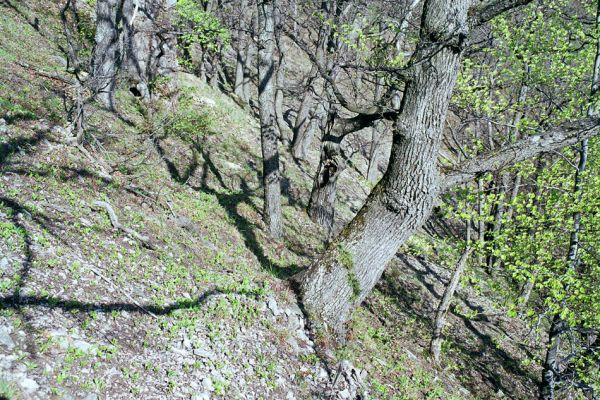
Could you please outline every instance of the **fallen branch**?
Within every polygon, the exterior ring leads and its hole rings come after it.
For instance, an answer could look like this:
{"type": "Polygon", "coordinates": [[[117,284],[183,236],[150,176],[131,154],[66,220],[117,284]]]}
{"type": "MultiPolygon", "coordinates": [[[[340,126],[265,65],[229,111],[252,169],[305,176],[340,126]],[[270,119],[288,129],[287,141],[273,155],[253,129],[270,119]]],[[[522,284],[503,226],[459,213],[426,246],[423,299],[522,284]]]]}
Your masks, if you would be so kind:
{"type": "Polygon", "coordinates": [[[96,201],[92,204],[103,209],[108,213],[112,226],[117,229],[122,231],[131,236],[142,243],[146,247],[154,250],[155,246],[150,242],[150,238],[146,236],[140,234],[134,230],[125,226],[120,223],[117,216],[112,207],[108,202],[100,201],[96,201]]]}

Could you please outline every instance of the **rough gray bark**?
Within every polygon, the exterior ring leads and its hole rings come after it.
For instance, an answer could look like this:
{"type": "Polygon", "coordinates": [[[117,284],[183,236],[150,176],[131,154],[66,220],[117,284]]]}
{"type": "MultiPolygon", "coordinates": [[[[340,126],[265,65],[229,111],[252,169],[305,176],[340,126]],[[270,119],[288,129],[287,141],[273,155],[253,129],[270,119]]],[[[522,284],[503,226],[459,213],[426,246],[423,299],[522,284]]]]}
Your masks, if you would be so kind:
{"type": "Polygon", "coordinates": [[[176,86],[173,79],[178,68],[176,53],[176,40],[170,25],[170,9],[175,4],[173,0],[152,1],[148,0],[97,0],[96,32],[94,52],[92,62],[92,86],[102,104],[109,109],[115,109],[114,94],[118,77],[122,76],[130,81],[132,93],[144,98],[149,98],[152,85],[158,77],[167,77],[171,79],[167,86],[171,91],[176,86]]]}
{"type": "Polygon", "coordinates": [[[235,70],[234,93],[242,99],[246,104],[250,98],[246,96],[249,92],[246,88],[248,77],[248,72],[247,63],[249,54],[250,40],[245,32],[250,30],[251,22],[246,15],[249,11],[248,0],[242,0],[240,4],[239,25],[238,29],[236,31],[236,40],[237,44],[236,49],[236,65],[235,70]]]}
{"type": "Polygon", "coordinates": [[[93,53],[92,66],[92,76],[91,85],[99,101],[107,108],[111,110],[115,108],[114,99],[114,93],[116,85],[116,75],[120,64],[121,58],[119,51],[120,26],[122,19],[122,12],[123,0],[98,0],[96,7],[96,22],[95,45],[93,53]]]}
{"type": "Polygon", "coordinates": [[[337,181],[341,173],[348,166],[348,160],[342,149],[341,143],[344,137],[350,133],[370,127],[381,118],[389,118],[396,115],[394,111],[381,114],[361,114],[352,118],[331,118],[333,122],[329,120],[320,127],[325,133],[322,139],[322,146],[318,168],[313,180],[313,185],[308,206],[308,213],[312,220],[325,227],[328,239],[332,237],[335,214],[335,204],[337,188],[337,181]]]}
{"type": "MultiPolygon", "coordinates": [[[[295,158],[302,160],[306,158],[306,154],[305,150],[308,146],[307,134],[313,119],[312,115],[316,96],[315,94],[317,90],[316,76],[313,75],[313,71],[312,70],[308,82],[307,87],[298,110],[293,129],[292,153],[295,158]]],[[[316,94],[321,95],[321,90],[316,94]]]]}
{"type": "Polygon", "coordinates": [[[309,215],[313,221],[318,223],[326,229],[328,239],[332,237],[335,212],[335,203],[337,187],[337,180],[341,173],[347,166],[347,161],[342,152],[340,143],[326,141],[323,144],[317,173],[313,182],[313,186],[308,206],[308,211],[309,215]]]}
{"type": "Polygon", "coordinates": [[[407,82],[402,105],[395,126],[390,164],[385,175],[369,196],[359,213],[333,242],[323,256],[299,277],[299,287],[304,305],[311,317],[337,332],[341,332],[344,324],[352,309],[364,300],[379,279],[385,267],[402,243],[417,229],[422,225],[429,215],[439,192],[439,172],[436,165],[446,111],[457,74],[461,51],[462,41],[467,29],[467,14],[469,1],[461,0],[450,3],[440,0],[430,0],[426,3],[421,30],[421,41],[412,59],[417,60],[426,58],[429,62],[412,64],[410,74],[412,79],[407,82]],[[443,43],[431,42],[430,38],[446,38],[443,43]]]}
{"type": "MultiPolygon", "coordinates": [[[[375,182],[377,179],[379,174],[378,172],[379,156],[381,152],[379,148],[382,141],[382,125],[378,120],[371,129],[371,143],[369,153],[367,173],[367,179],[371,182],[375,182]]],[[[382,94],[383,79],[378,77],[374,95],[374,100],[378,103],[382,94]]],[[[416,3],[420,0],[416,0],[412,3],[416,3]]]]}
{"type": "Polygon", "coordinates": [[[172,29],[170,19],[171,7],[175,5],[175,0],[123,0],[123,23],[124,35],[123,40],[124,46],[123,51],[124,57],[123,70],[125,76],[129,81],[131,90],[144,99],[151,98],[153,86],[158,78],[168,78],[168,89],[173,91],[175,74],[178,67],[176,49],[176,39],[172,29]]]}
{"type": "Polygon", "coordinates": [[[579,121],[567,123],[551,129],[544,133],[527,137],[493,152],[488,153],[464,162],[448,170],[443,181],[443,188],[449,188],[461,183],[470,181],[479,175],[489,172],[500,170],[506,167],[533,157],[541,153],[555,151],[598,135],[600,131],[600,119],[595,116],[590,116],[579,121]]]}
{"type": "MultiPolygon", "coordinates": [[[[311,319],[320,327],[342,334],[344,325],[352,310],[367,297],[397,250],[428,218],[439,193],[451,185],[470,180],[481,171],[496,166],[497,155],[488,155],[463,163],[468,169],[463,173],[454,169],[447,179],[441,179],[437,163],[446,111],[455,82],[461,55],[468,32],[469,23],[477,22],[477,15],[468,11],[471,2],[466,0],[448,2],[440,0],[427,0],[423,10],[419,44],[402,76],[406,79],[405,92],[395,125],[390,163],[385,175],[375,187],[357,215],[330,245],[321,258],[296,277],[301,298],[311,319]],[[427,62],[410,62],[415,60],[427,60],[427,62]],[[474,20],[466,21],[469,14],[474,20]]],[[[541,137],[519,142],[525,149],[510,145],[507,151],[500,150],[501,158],[507,165],[538,154],[544,150],[543,145],[558,148],[569,144],[572,138],[581,139],[582,135],[594,136],[599,129],[590,122],[571,129],[560,129],[560,138],[547,139],[541,137]]],[[[343,97],[336,92],[336,97],[346,109],[353,111],[352,105],[343,103],[343,97]]],[[[486,18],[492,14],[488,9],[486,18]]]]}
{"type": "Polygon", "coordinates": [[[276,45],[278,57],[277,63],[276,82],[275,107],[276,116],[278,128],[282,142],[291,142],[292,139],[290,130],[284,118],[284,88],[286,84],[286,56],[285,58],[286,50],[283,42],[281,39],[281,30],[277,28],[281,25],[281,11],[276,7],[276,19],[277,23],[276,32],[276,45]]]}
{"type": "Polygon", "coordinates": [[[278,135],[276,127],[275,102],[275,71],[274,52],[275,44],[274,21],[274,0],[258,0],[258,61],[260,122],[261,126],[261,138],[263,162],[264,210],[264,217],[272,238],[282,238],[281,199],[278,142],[278,135]]]}

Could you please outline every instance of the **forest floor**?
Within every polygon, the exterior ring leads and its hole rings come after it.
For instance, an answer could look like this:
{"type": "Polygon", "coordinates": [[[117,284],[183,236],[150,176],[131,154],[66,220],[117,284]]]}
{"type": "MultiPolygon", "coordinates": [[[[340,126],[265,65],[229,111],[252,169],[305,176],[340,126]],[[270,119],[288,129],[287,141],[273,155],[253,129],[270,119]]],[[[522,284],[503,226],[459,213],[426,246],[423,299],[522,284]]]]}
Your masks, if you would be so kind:
{"type": "MultiPolygon", "coordinates": [[[[119,113],[111,113],[89,105],[86,115],[86,143],[82,146],[67,145],[65,104],[73,87],[56,76],[65,76],[64,44],[55,2],[31,1],[0,3],[0,269],[0,398],[21,399],[235,399],[274,399],[353,398],[365,392],[373,399],[445,399],[534,398],[539,371],[529,365],[538,354],[529,345],[531,339],[525,325],[504,315],[507,311],[486,296],[484,285],[463,285],[449,321],[441,366],[433,366],[428,359],[427,348],[436,306],[455,260],[443,251],[449,244],[423,232],[401,251],[374,292],[351,320],[345,345],[332,350],[334,362],[324,363],[315,351],[314,342],[286,279],[303,268],[324,248],[323,233],[304,213],[318,155],[315,147],[308,162],[298,164],[287,154],[283,155],[285,240],[272,242],[262,228],[259,127],[252,113],[191,75],[179,74],[180,97],[177,109],[166,99],[145,105],[125,91],[119,92],[119,113]],[[198,129],[172,134],[166,127],[178,116],[198,129]],[[192,121],[181,116],[189,111],[192,121]]],[[[358,159],[340,180],[339,212],[340,224],[352,217],[368,193],[365,160],[358,159]]]]}

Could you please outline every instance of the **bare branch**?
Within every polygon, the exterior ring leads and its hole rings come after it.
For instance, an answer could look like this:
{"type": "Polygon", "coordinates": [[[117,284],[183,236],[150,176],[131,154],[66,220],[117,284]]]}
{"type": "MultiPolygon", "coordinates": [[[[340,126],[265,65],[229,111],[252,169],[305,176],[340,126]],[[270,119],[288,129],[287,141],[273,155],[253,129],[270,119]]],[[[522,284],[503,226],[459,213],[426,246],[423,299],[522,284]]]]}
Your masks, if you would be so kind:
{"type": "Polygon", "coordinates": [[[486,1],[476,0],[469,12],[472,18],[472,22],[474,26],[483,24],[491,20],[501,14],[514,8],[530,3],[533,0],[488,0],[486,1]]]}
{"type": "MultiPolygon", "coordinates": [[[[315,54],[310,50],[306,44],[301,41],[298,37],[291,32],[285,30],[286,35],[306,54],[317,69],[320,76],[327,82],[340,105],[349,111],[353,113],[369,115],[381,113],[382,109],[377,105],[372,106],[368,108],[362,108],[355,104],[352,104],[342,93],[333,76],[321,62],[317,58],[315,54]]],[[[395,69],[398,76],[400,76],[399,70],[395,69]]]]}
{"type": "Polygon", "coordinates": [[[442,191],[461,183],[467,182],[484,173],[498,170],[533,157],[541,153],[558,150],[600,134],[600,118],[592,117],[573,123],[565,124],[550,130],[543,134],[531,136],[503,147],[496,151],[482,155],[464,162],[448,170],[442,184],[442,191]]]}

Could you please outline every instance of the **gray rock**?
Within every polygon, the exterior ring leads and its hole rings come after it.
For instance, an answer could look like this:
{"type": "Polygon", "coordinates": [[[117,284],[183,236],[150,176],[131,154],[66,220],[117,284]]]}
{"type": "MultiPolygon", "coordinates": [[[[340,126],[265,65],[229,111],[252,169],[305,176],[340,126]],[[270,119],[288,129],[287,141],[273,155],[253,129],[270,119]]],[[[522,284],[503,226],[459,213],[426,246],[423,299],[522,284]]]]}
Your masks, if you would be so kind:
{"type": "Polygon", "coordinates": [[[339,392],[338,393],[338,398],[341,399],[350,399],[351,397],[351,395],[348,389],[346,387],[345,389],[339,392]]]}
{"type": "Polygon", "coordinates": [[[215,390],[211,379],[211,378],[206,377],[202,382],[202,385],[205,390],[209,392],[213,392],[215,390]]]}
{"type": "Polygon", "coordinates": [[[52,58],[51,59],[57,63],[59,65],[65,68],[67,67],[68,63],[66,58],[60,56],[54,55],[50,57],[52,58]]]}
{"type": "Polygon", "coordinates": [[[274,316],[279,316],[282,312],[277,303],[277,302],[274,297],[270,296],[267,300],[267,306],[274,316]]]}
{"type": "Polygon", "coordinates": [[[92,351],[94,349],[93,345],[82,340],[74,340],[72,343],[72,347],[73,347],[84,352],[84,353],[88,353],[92,351]]]}
{"type": "Polygon", "coordinates": [[[8,268],[9,264],[8,258],[5,257],[0,260],[0,270],[6,270],[4,269],[8,268]]]}
{"type": "Polygon", "coordinates": [[[215,354],[207,350],[200,348],[196,348],[195,350],[194,348],[193,354],[199,357],[210,359],[214,359],[215,358],[215,354]]]}
{"type": "Polygon", "coordinates": [[[39,389],[39,385],[32,379],[25,377],[19,380],[19,384],[24,391],[29,394],[33,393],[39,389]]]}
{"type": "Polygon", "coordinates": [[[209,392],[202,392],[198,394],[194,394],[191,398],[191,400],[210,400],[210,396],[211,397],[209,392]]]}
{"type": "Polygon", "coordinates": [[[10,326],[1,326],[0,329],[0,344],[6,347],[10,350],[12,350],[15,346],[15,345],[10,335],[10,334],[12,330],[10,326]]]}

